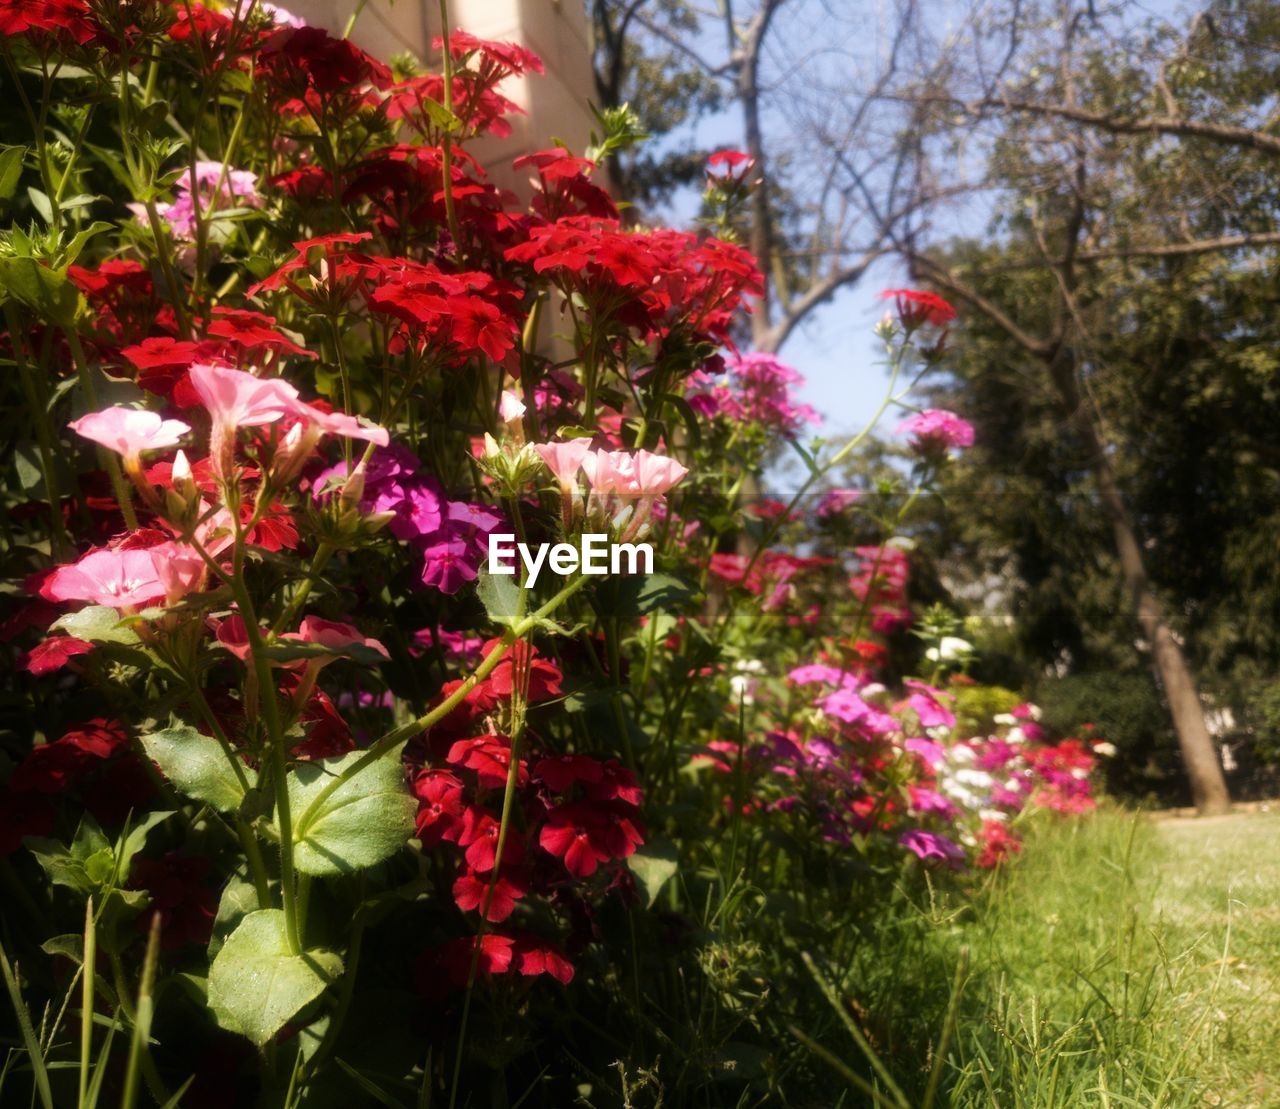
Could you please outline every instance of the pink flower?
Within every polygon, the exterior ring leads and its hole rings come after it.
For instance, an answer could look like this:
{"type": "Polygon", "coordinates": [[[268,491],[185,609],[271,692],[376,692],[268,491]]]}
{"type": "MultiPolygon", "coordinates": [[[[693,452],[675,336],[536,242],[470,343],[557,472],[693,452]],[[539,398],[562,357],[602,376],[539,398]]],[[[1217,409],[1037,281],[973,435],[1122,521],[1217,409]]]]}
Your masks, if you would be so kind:
{"type": "Polygon", "coordinates": [[[594,496],[602,498],[614,493],[630,494],[638,492],[633,457],[625,452],[600,449],[586,453],[582,460],[582,467],[594,496]]]}
{"type": "Polygon", "coordinates": [[[634,465],[636,478],[637,491],[643,495],[663,495],[678,483],[688,472],[687,468],[673,459],[643,450],[636,452],[634,465]]]}
{"type": "MultiPolygon", "coordinates": [[[[263,201],[257,190],[257,175],[251,171],[232,169],[217,161],[196,161],[194,173],[201,215],[206,221],[215,209],[230,207],[260,207],[263,201]]],[[[174,182],[174,201],[156,203],[156,213],[163,222],[167,223],[175,240],[194,241],[197,229],[196,214],[196,199],[191,192],[192,175],[188,170],[174,182]]],[[[149,214],[142,204],[129,204],[129,208],[143,224],[149,223],[149,214]]]]}
{"type": "Polygon", "coordinates": [[[337,652],[353,645],[364,646],[377,652],[385,658],[390,658],[389,652],[379,640],[363,636],[361,632],[350,624],[328,620],[315,616],[307,616],[301,621],[298,632],[287,634],[281,637],[316,644],[337,652]]]}
{"type": "Polygon", "coordinates": [[[43,592],[56,601],[86,601],[99,605],[116,608],[131,607],[162,599],[167,591],[157,573],[150,549],[103,549],[90,552],[76,563],[59,567],[45,584],[43,592]]]}
{"type": "Polygon", "coordinates": [[[940,409],[928,409],[909,417],[901,422],[896,429],[896,433],[912,436],[912,447],[918,451],[971,447],[974,442],[974,429],[972,425],[952,412],[940,409]]]}
{"type": "Polygon", "coordinates": [[[150,548],[147,552],[151,557],[156,574],[164,588],[166,604],[172,605],[191,592],[202,587],[208,565],[194,547],[171,541],[150,548]]]}
{"type": "Polygon", "coordinates": [[[136,460],[142,450],[157,450],[175,446],[181,437],[191,431],[190,425],[178,420],[165,420],[157,413],[142,409],[114,406],[101,411],[90,413],[67,425],[79,435],[119,453],[129,460],[136,460]]]}
{"type": "Polygon", "coordinates": [[[311,405],[298,401],[295,406],[293,412],[322,432],[339,436],[371,442],[380,447],[387,447],[389,443],[389,434],[386,429],[368,422],[361,417],[355,417],[339,412],[325,412],[311,405]]]}
{"type": "Polygon", "coordinates": [[[556,443],[535,445],[535,449],[547,467],[557,479],[562,490],[571,490],[576,487],[578,475],[584,459],[591,450],[591,441],[586,438],[578,438],[556,443]]]}
{"type": "Polygon", "coordinates": [[[927,729],[940,726],[950,728],[954,727],[956,722],[954,714],[942,702],[952,699],[949,695],[922,682],[907,678],[905,684],[911,693],[906,704],[916,713],[922,727],[927,729]]]}
{"type": "Polygon", "coordinates": [[[279,379],[261,379],[243,371],[210,364],[195,363],[191,366],[189,372],[191,382],[205,408],[209,411],[215,427],[229,431],[248,426],[259,426],[275,422],[295,412],[299,402],[296,388],[279,379]]]}
{"type": "Polygon", "coordinates": [[[499,410],[500,419],[505,423],[521,419],[525,414],[527,409],[517,396],[508,390],[504,390],[501,395],[499,410]]]}

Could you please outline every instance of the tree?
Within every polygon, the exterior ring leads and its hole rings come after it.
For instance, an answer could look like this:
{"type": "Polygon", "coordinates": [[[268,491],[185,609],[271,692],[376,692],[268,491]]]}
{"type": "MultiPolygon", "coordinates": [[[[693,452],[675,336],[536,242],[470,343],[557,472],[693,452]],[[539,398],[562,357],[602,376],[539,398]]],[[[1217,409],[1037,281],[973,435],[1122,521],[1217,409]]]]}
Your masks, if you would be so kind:
{"type": "Polygon", "coordinates": [[[667,140],[661,156],[641,154],[622,164],[619,184],[634,200],[661,204],[679,184],[695,180],[707,152],[672,148],[680,129],[711,114],[733,112],[742,150],[751,156],[758,181],[741,229],[766,278],[766,293],[752,320],[752,346],[777,353],[797,327],[841,290],[857,283],[886,252],[895,229],[945,191],[918,176],[911,119],[918,109],[883,97],[901,71],[910,66],[918,30],[917,0],[897,0],[880,22],[872,15],[796,0],[760,0],[747,6],[724,0],[713,17],[686,0],[591,0],[597,92],[607,107],[629,100],[650,132],[667,140]]]}
{"type": "MultiPolygon", "coordinates": [[[[1136,35],[1091,12],[1062,5],[1048,10],[1014,12],[1001,64],[935,65],[928,80],[902,96],[935,109],[935,152],[955,152],[957,108],[971,121],[962,137],[988,150],[986,185],[997,192],[998,229],[1006,237],[995,269],[1004,279],[967,267],[914,230],[898,243],[916,274],[971,305],[1017,346],[1055,393],[1093,478],[1128,593],[1170,707],[1196,804],[1204,813],[1226,808],[1226,794],[1185,649],[1173,630],[1143,553],[1149,539],[1135,526],[1133,498],[1123,495],[1116,462],[1128,452],[1123,417],[1098,405],[1106,380],[1133,368],[1122,356],[1144,314],[1125,316],[1122,309],[1148,299],[1176,261],[1212,257],[1229,270],[1231,251],[1265,249],[1276,242],[1271,166],[1280,142],[1267,131],[1271,82],[1260,30],[1276,40],[1275,12],[1264,5],[1217,5],[1195,18],[1184,36],[1152,24],[1136,35]],[[1029,304],[1012,295],[1016,272],[1040,274],[1040,300],[1029,304]]],[[[1222,321],[1216,336],[1227,341],[1238,319],[1222,321]]],[[[1186,596],[1173,598],[1184,612],[1186,596]]]]}

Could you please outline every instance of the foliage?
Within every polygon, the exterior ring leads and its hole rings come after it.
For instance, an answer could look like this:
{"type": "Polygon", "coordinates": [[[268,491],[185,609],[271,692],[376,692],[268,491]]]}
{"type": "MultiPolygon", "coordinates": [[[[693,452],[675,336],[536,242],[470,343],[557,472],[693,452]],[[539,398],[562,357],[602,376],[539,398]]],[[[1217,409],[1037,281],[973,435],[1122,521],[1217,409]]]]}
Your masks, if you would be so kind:
{"type": "MultiPolygon", "coordinates": [[[[908,496],[810,497],[862,442],[805,444],[793,372],[766,351],[725,353],[762,281],[750,254],[722,232],[752,187],[730,158],[714,161],[701,231],[623,224],[598,165],[638,137],[628,112],[604,112],[590,159],[556,147],[514,160],[533,181],[522,200],[491,181],[467,146],[510,129],[504,81],[542,71],[532,52],[455,31],[442,46],[442,74],[394,68],[272,7],[72,3],[0,6],[0,43],[23,128],[0,161],[9,225],[0,239],[5,355],[5,700],[0,825],[8,990],[17,1026],[3,1097],[53,1103],[330,1105],[615,1103],[642,1086],[678,1105],[833,1099],[880,1069],[830,1071],[832,978],[892,906],[932,883],[959,888],[1018,852],[1021,814],[1090,810],[1094,745],[1044,734],[1025,703],[978,735],[957,731],[951,679],[973,659],[955,648],[951,617],[913,595],[908,496]],[[790,505],[742,496],[781,444],[795,451],[807,473],[790,505]],[[615,554],[648,544],[653,573],[615,561],[600,575],[561,561],[603,536],[615,554]],[[859,544],[807,553],[808,536],[848,513],[859,544]],[[494,551],[519,537],[520,561],[505,573],[494,551]]],[[[881,410],[908,406],[906,383],[942,358],[954,309],[934,294],[905,288],[877,332],[893,380],[881,410]]],[[[974,433],[950,411],[913,410],[901,428],[914,484],[932,490],[974,433]]],[[[924,1079],[936,1098],[949,1054],[942,1044],[924,1079]]]]}

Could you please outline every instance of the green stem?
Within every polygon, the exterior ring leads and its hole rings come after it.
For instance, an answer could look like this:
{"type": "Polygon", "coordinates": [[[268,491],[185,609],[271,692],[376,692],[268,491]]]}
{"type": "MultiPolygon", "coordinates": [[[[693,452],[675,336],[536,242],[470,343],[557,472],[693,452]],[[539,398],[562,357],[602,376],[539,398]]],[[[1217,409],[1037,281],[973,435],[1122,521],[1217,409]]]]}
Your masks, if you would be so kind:
{"type": "Polygon", "coordinates": [[[293,858],[294,839],[288,788],[285,743],[270,665],[265,653],[266,648],[252,603],[238,566],[231,579],[231,587],[245,626],[258,689],[259,706],[267,728],[271,760],[271,775],[275,796],[277,825],[280,837],[281,890],[287,940],[293,955],[302,952],[301,931],[296,902],[296,882],[293,858]]]}
{"type": "Polygon", "coordinates": [[[293,623],[309,595],[315,580],[322,571],[335,551],[328,543],[322,542],[317,546],[308,575],[301,583],[297,592],[271,627],[271,637],[278,636],[284,629],[293,623]]]}
{"type": "Polygon", "coordinates": [[[62,518],[62,500],[55,463],[55,443],[46,408],[40,397],[20,334],[20,322],[12,302],[5,302],[4,312],[24,394],[35,428],[45,489],[51,512],[50,532],[51,552],[59,562],[72,549],[62,518]]]}

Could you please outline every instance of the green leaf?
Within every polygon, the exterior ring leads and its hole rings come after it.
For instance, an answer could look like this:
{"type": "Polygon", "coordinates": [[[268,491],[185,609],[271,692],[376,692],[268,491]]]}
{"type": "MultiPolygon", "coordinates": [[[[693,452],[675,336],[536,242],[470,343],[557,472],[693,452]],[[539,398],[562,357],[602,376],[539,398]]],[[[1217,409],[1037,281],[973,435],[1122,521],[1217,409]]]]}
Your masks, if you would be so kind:
{"type": "Polygon", "coordinates": [[[208,982],[208,1002],[220,1026],[248,1037],[255,1045],[264,1045],[342,973],[342,959],[335,953],[318,949],[292,955],[286,936],[284,913],[276,908],[248,913],[228,938],[211,964],[208,982]]]}
{"type": "Polygon", "coordinates": [[[674,846],[663,844],[651,844],[635,853],[626,861],[629,867],[645,891],[648,907],[653,907],[664,885],[678,872],[678,857],[674,846]]]}
{"type": "Polygon", "coordinates": [[[48,268],[29,256],[0,258],[0,292],[38,311],[54,322],[64,326],[72,326],[81,295],[64,273],[48,268]]]}
{"type": "Polygon", "coordinates": [[[450,111],[443,104],[425,97],[420,100],[420,107],[435,125],[445,131],[452,132],[460,130],[463,124],[460,118],[450,111]]]}
{"type": "Polygon", "coordinates": [[[16,191],[20,178],[27,148],[20,146],[9,146],[0,151],[0,200],[7,201],[11,199],[16,191]]]}
{"type": "Polygon", "coordinates": [[[236,774],[220,744],[214,739],[187,725],[179,725],[141,736],[141,742],[148,756],[157,764],[164,775],[179,791],[222,812],[232,812],[238,810],[245,796],[246,785],[251,789],[257,780],[256,770],[246,766],[241,767],[243,779],[236,774]]]}
{"type": "Polygon", "coordinates": [[[660,406],[670,405],[678,412],[687,430],[691,446],[695,448],[701,445],[702,440],[700,422],[689,401],[685,398],[676,394],[664,393],[658,398],[660,406]]]}
{"type": "Polygon", "coordinates": [[[686,582],[669,574],[655,573],[653,574],[610,577],[599,584],[596,594],[598,605],[606,615],[629,619],[660,609],[679,609],[696,596],[697,590],[686,582]]]}
{"type": "Polygon", "coordinates": [[[295,866],[301,873],[320,876],[348,874],[376,865],[402,849],[414,830],[417,803],[408,791],[400,758],[403,743],[355,772],[350,772],[367,754],[358,750],[342,756],[302,763],[288,773],[288,791],[294,822],[295,866]]]}
{"type": "Polygon", "coordinates": [[[503,626],[512,626],[521,616],[521,589],[514,575],[492,575],[482,569],[477,587],[477,595],[488,615],[493,622],[503,626]]]}
{"type": "MultiPolygon", "coordinates": [[[[114,229],[113,225],[104,221],[95,221],[75,234],[63,250],[62,257],[65,264],[70,265],[76,261],[91,237],[105,231],[110,231],[114,229]]],[[[90,196],[89,201],[98,199],[90,196]]]]}
{"type": "Polygon", "coordinates": [[[341,647],[331,647],[316,643],[288,640],[282,640],[267,648],[263,653],[271,660],[277,662],[287,662],[302,659],[343,657],[351,659],[365,665],[377,665],[386,661],[386,657],[372,647],[357,643],[348,644],[341,647]]]}
{"type": "Polygon", "coordinates": [[[244,917],[260,908],[257,892],[253,883],[248,880],[247,872],[243,866],[233,874],[224,888],[218,906],[208,947],[209,958],[215,957],[224,944],[227,938],[238,926],[244,917]]]}
{"type": "Polygon", "coordinates": [[[28,186],[27,193],[32,204],[45,223],[51,225],[53,221],[51,202],[47,194],[33,186],[28,186]]]}
{"type": "Polygon", "coordinates": [[[72,636],[87,641],[136,645],[141,641],[133,628],[122,622],[118,610],[105,606],[91,606],[61,616],[51,627],[63,631],[72,636]]]}

